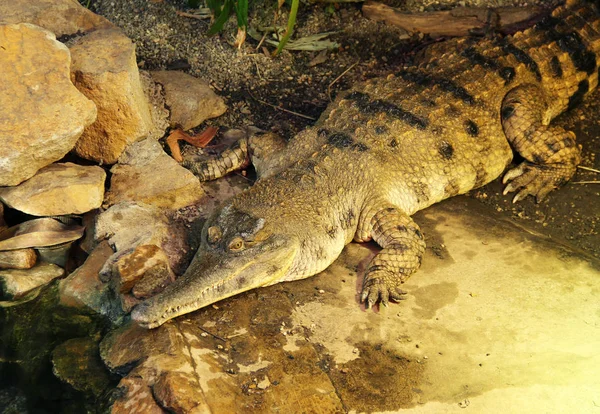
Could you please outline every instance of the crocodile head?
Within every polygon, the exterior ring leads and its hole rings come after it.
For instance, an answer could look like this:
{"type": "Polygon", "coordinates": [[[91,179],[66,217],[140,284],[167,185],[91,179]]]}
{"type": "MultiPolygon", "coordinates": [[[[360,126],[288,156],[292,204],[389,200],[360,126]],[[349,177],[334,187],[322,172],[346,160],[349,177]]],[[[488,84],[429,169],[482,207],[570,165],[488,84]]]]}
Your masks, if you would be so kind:
{"type": "Polygon", "coordinates": [[[173,318],[196,310],[228,297],[256,288],[273,284],[283,280],[290,269],[298,251],[298,243],[296,237],[286,234],[285,226],[278,225],[275,221],[256,217],[228,205],[207,220],[202,232],[201,244],[192,262],[185,273],[161,293],[138,305],[132,312],[132,319],[142,326],[149,328],[154,328],[173,318]]]}

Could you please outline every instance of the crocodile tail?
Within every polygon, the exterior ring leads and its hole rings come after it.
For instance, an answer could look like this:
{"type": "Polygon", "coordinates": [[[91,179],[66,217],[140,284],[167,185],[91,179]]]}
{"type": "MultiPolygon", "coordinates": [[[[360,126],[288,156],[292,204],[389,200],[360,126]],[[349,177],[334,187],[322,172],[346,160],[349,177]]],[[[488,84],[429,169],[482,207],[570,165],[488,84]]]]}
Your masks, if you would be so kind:
{"type": "Polygon", "coordinates": [[[545,90],[549,108],[547,115],[549,119],[579,104],[588,93],[598,86],[598,69],[600,65],[600,9],[595,3],[581,0],[570,0],[563,5],[556,8],[551,13],[532,28],[521,33],[517,33],[511,40],[536,62],[536,66],[538,70],[538,79],[545,90]]]}
{"type": "MultiPolygon", "coordinates": [[[[569,29],[577,33],[583,42],[593,52],[597,55],[600,54],[600,0],[568,0],[563,6],[557,7],[549,17],[540,23],[541,26],[555,31],[560,34],[565,34],[569,33],[569,29]]],[[[568,39],[563,39],[563,42],[568,42],[568,39]]]]}

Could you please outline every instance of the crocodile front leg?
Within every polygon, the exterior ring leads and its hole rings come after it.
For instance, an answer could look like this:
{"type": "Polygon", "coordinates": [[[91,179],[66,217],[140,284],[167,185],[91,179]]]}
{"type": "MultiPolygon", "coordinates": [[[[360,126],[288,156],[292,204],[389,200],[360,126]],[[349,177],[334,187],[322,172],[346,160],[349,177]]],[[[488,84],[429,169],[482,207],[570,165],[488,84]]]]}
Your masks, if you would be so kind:
{"type": "Polygon", "coordinates": [[[363,284],[361,296],[361,302],[365,302],[367,308],[374,305],[379,299],[384,306],[390,299],[397,301],[404,299],[405,291],[401,289],[402,284],[420,267],[421,259],[425,249],[425,242],[418,225],[406,214],[394,206],[387,204],[382,204],[379,208],[371,209],[374,213],[369,220],[369,213],[363,225],[359,227],[356,239],[360,241],[368,240],[371,236],[383,249],[372,259],[368,267],[363,284]]]}
{"type": "Polygon", "coordinates": [[[533,85],[523,85],[514,89],[507,94],[503,102],[501,113],[503,129],[508,140],[512,145],[526,160],[517,167],[507,172],[504,177],[503,182],[508,183],[503,194],[519,190],[512,202],[516,202],[530,195],[535,196],[538,203],[551,191],[563,185],[573,176],[580,161],[580,149],[575,142],[575,134],[560,127],[548,125],[550,119],[544,119],[548,106],[541,90],[533,85]]]}

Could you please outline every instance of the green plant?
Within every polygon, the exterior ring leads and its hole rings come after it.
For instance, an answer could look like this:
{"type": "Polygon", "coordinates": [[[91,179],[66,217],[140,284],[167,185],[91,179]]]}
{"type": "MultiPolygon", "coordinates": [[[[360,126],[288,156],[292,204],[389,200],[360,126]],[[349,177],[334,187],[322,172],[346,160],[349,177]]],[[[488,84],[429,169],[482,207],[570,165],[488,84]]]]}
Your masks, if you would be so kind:
{"type": "Polygon", "coordinates": [[[286,31],[284,35],[280,41],[275,53],[275,55],[279,54],[283,49],[285,45],[289,39],[293,31],[295,24],[297,12],[299,5],[299,0],[292,0],[291,11],[288,19],[288,23],[286,31]]]}
{"type": "MultiPolygon", "coordinates": [[[[236,44],[237,43],[239,47],[244,40],[248,26],[248,18],[249,0],[206,0],[207,5],[214,17],[214,21],[207,34],[214,35],[220,32],[232,13],[235,13],[237,19],[238,33],[236,44]]],[[[293,32],[300,0],[291,0],[291,9],[286,30],[278,45],[274,55],[279,54],[284,47],[293,32]]],[[[189,7],[199,7],[200,0],[188,0],[189,7]]]]}
{"type": "Polygon", "coordinates": [[[207,6],[211,11],[214,17],[214,21],[208,32],[208,35],[213,35],[221,31],[233,11],[236,13],[238,29],[245,31],[247,27],[248,13],[248,0],[207,0],[207,6]]]}

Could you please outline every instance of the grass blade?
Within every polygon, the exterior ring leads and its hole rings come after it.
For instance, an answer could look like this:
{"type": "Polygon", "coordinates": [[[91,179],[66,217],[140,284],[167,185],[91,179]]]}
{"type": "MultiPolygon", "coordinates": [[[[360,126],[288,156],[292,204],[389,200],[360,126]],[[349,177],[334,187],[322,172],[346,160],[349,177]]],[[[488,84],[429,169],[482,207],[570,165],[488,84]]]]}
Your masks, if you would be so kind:
{"type": "Polygon", "coordinates": [[[286,31],[283,37],[280,41],[276,51],[275,51],[274,55],[278,55],[282,50],[292,34],[296,19],[298,9],[299,5],[299,0],[292,0],[292,3],[286,31]]]}
{"type": "Polygon", "coordinates": [[[231,13],[232,5],[232,0],[226,0],[222,10],[220,14],[216,18],[213,24],[209,30],[208,29],[207,35],[210,36],[214,35],[221,31],[224,25],[228,20],[231,13]]]}

